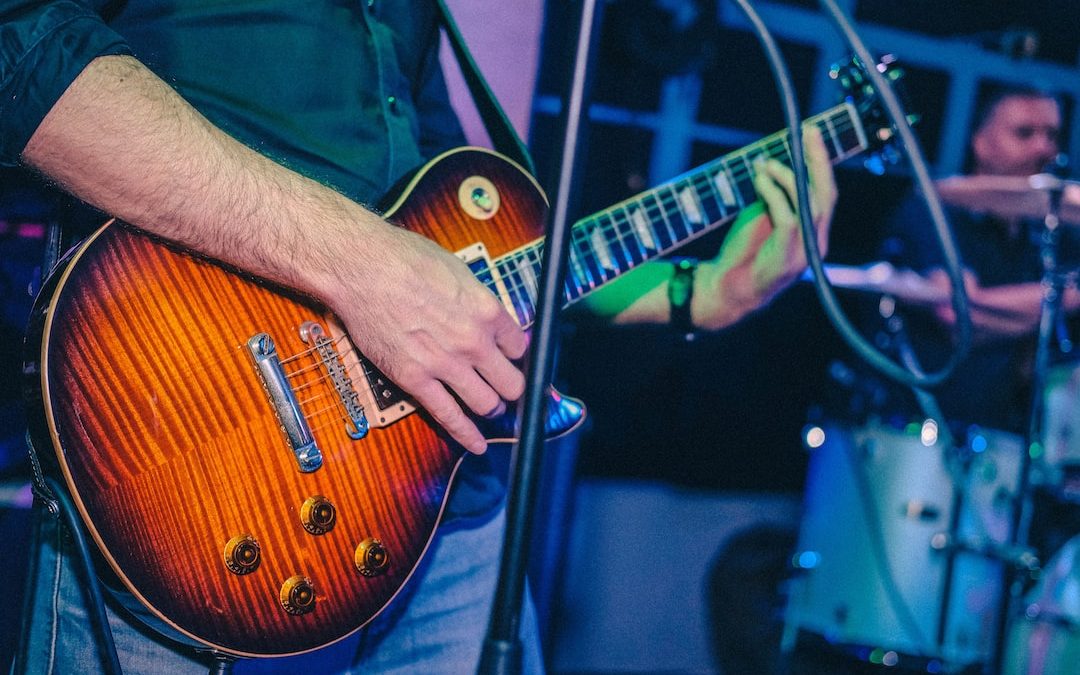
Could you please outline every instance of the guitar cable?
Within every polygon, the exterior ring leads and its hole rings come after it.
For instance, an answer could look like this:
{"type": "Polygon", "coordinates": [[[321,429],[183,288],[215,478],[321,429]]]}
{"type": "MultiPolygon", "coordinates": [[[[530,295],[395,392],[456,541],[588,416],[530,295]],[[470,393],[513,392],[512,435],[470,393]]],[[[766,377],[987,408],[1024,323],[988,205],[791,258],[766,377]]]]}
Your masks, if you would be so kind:
{"type": "Polygon", "coordinates": [[[122,675],[116,648],[106,609],[100,582],[95,572],[91,554],[76,510],[63,486],[53,477],[46,475],[43,479],[53,498],[58,504],[60,516],[68,527],[77,555],[81,562],[91,619],[101,641],[104,672],[110,675],[122,675]]]}
{"type": "Polygon", "coordinates": [[[845,40],[862,63],[864,71],[878,94],[906,152],[930,210],[953,289],[952,304],[957,316],[958,343],[947,362],[938,370],[930,373],[915,372],[894,362],[858,332],[844,313],[825,274],[812,217],[808,188],[808,174],[805,162],[798,108],[789,72],[775,40],[756,11],[747,0],[733,0],[747,18],[764,50],[775,80],[791,139],[791,159],[796,181],[798,211],[807,261],[815,280],[814,286],[826,316],[848,346],[869,365],[896,382],[920,389],[932,388],[944,382],[966,356],[971,344],[971,324],[958,251],[917,141],[902,109],[886,78],[873,66],[874,60],[834,0],[820,0],[821,5],[827,10],[845,40]]]}
{"type": "MultiPolygon", "coordinates": [[[[926,373],[914,361],[904,360],[897,364],[858,332],[844,313],[825,274],[809,199],[808,176],[803,149],[799,112],[788,68],[772,35],[748,0],[733,0],[747,18],[764,50],[775,80],[789,131],[792,166],[796,181],[798,213],[808,265],[813,272],[815,289],[826,316],[848,346],[869,365],[891,379],[919,391],[935,387],[948,379],[970,350],[972,328],[958,251],[921,151],[907,118],[888,81],[874,66],[875,62],[842,10],[831,0],[819,0],[845,41],[860,61],[874,91],[878,93],[906,153],[928,206],[953,288],[952,305],[957,317],[958,342],[947,362],[937,371],[926,373]]],[[[880,517],[869,492],[869,480],[861,463],[856,456],[851,456],[858,495],[869,527],[873,531],[869,537],[880,576],[889,589],[898,619],[918,645],[929,644],[908,604],[900,592],[884,546],[884,534],[880,527],[880,517]]]]}

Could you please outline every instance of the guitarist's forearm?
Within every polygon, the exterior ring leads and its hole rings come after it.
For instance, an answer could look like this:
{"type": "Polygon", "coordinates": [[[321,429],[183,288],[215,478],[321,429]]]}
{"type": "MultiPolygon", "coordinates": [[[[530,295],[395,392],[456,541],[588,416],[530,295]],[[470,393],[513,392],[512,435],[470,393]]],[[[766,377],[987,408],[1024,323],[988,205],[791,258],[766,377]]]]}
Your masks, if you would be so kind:
{"type": "Polygon", "coordinates": [[[41,123],[23,152],[23,159],[87,202],[137,226],[247,270],[323,298],[334,279],[330,263],[340,252],[330,243],[388,229],[378,217],[340,195],[265,158],[215,128],[167,85],[132,57],[100,57],[89,64],[41,123]],[[318,237],[312,236],[313,222],[320,224],[318,237]]]}

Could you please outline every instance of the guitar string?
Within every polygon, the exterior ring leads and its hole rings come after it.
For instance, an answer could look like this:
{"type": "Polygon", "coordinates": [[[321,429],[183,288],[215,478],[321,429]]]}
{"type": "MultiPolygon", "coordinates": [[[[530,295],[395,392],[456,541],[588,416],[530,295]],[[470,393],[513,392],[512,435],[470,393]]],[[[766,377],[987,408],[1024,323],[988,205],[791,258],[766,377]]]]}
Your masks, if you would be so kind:
{"type": "MultiPolygon", "coordinates": [[[[717,194],[713,179],[719,172],[710,169],[723,168],[739,188],[737,201],[741,204],[742,181],[753,176],[753,161],[747,158],[765,156],[790,160],[789,134],[766,139],[745,149],[730,153],[694,171],[680,180],[662,185],[581,221],[582,225],[574,228],[573,237],[579,244],[587,239],[583,231],[593,224],[592,232],[600,231],[609,250],[615,245],[624,251],[622,257],[630,268],[650,259],[648,246],[644,248],[633,229],[625,230],[621,225],[632,225],[626,215],[627,206],[642,205],[647,197],[654,197],[674,240],[672,247],[692,235],[716,226],[736,214],[726,212],[730,205],[717,194]],[[697,204],[704,207],[702,189],[706,187],[711,199],[724,206],[721,218],[697,225],[684,216],[674,191],[680,185],[694,189],[697,204]],[[679,217],[688,233],[681,238],[674,233],[667,215],[675,205],[679,209],[679,217]],[[636,260],[626,239],[631,238],[641,260],[636,260]],[[612,222],[611,226],[604,225],[601,220],[606,215],[612,222]],[[731,166],[736,159],[741,161],[731,166]]],[[[528,319],[534,294],[530,292],[531,284],[515,281],[522,275],[509,271],[503,274],[503,284],[507,289],[510,303],[528,319]]],[[[583,249],[571,249],[571,256],[585,257],[585,261],[571,260],[577,267],[592,276],[587,266],[589,256],[603,278],[606,271],[621,273],[625,271],[621,265],[614,269],[602,265],[591,247],[583,249]]],[[[823,135],[830,137],[834,145],[839,145],[839,135],[856,129],[849,114],[844,114],[842,123],[827,125],[827,118],[817,121],[819,128],[824,124],[823,135]]],[[[541,242],[497,261],[505,263],[523,261],[532,268],[540,259],[541,242]]],[[[565,285],[567,291],[584,292],[585,285],[574,274],[565,285]]],[[[484,284],[497,296],[497,282],[493,280],[484,284]]],[[[834,147],[838,158],[858,146],[846,149],[834,147]]],[[[591,279],[587,286],[595,289],[595,284],[591,279]]],[[[654,256],[661,250],[653,247],[654,256]]],[[[507,270],[509,264],[502,264],[503,270],[507,270]]],[[[649,206],[643,206],[647,214],[650,210],[649,206]]]]}
{"type": "MultiPolygon", "coordinates": [[[[677,207],[688,237],[693,233],[693,222],[683,216],[683,209],[679,204],[679,198],[673,195],[675,188],[682,184],[695,190],[699,205],[704,206],[700,192],[702,184],[706,185],[716,200],[715,188],[710,170],[718,167],[724,169],[737,184],[754,175],[753,162],[747,160],[756,147],[764,150],[757,155],[767,154],[772,158],[789,152],[788,134],[773,137],[769,137],[744,149],[730,153],[701,167],[679,180],[659,186],[597,214],[582,222],[600,222],[600,218],[606,215],[612,221],[612,226],[598,225],[593,229],[599,229],[607,244],[618,243],[623,249],[623,259],[632,266],[640,263],[635,261],[623,236],[620,232],[617,218],[620,214],[625,219],[625,204],[640,203],[648,196],[655,198],[670,229],[670,223],[665,212],[673,205],[677,207]],[[745,168],[730,165],[734,159],[740,159],[745,168]],[[666,190],[672,196],[666,196],[661,193],[666,190]],[[613,233],[613,240],[607,237],[613,233]]],[[[352,343],[346,352],[337,352],[336,348],[347,336],[340,336],[329,343],[336,349],[334,355],[318,359],[314,363],[286,375],[289,380],[328,364],[330,358],[342,359],[354,351],[363,364],[363,357],[352,343]]],[[[524,257],[530,267],[540,260],[541,242],[512,255],[493,261],[497,267],[507,268],[507,263],[524,257]]],[[[533,298],[529,293],[530,284],[516,280],[521,274],[502,274],[502,282],[508,293],[519,298],[525,293],[525,298],[532,304],[533,298]],[[507,283],[507,276],[512,280],[507,283]]],[[[843,123],[828,125],[824,129],[835,143],[839,134],[854,129],[849,115],[845,115],[843,123]]],[[[315,345],[281,361],[282,364],[293,362],[302,357],[316,353],[321,345],[315,345]]],[[[717,220],[700,225],[702,231],[728,219],[735,214],[725,213],[717,220]]],[[[331,380],[331,374],[321,374],[311,382],[300,386],[304,388],[331,380]]],[[[643,249],[641,243],[631,229],[628,235],[633,238],[644,263],[647,251],[643,249]]],[[[492,292],[499,296],[498,283],[494,278],[482,283],[492,292]]],[[[527,305],[521,308],[512,296],[510,302],[516,310],[521,310],[526,317],[533,308],[527,305]]],[[[324,397],[318,396],[304,401],[303,406],[324,397]]],[[[312,414],[323,414],[328,410],[334,410],[335,405],[312,414]]],[[[596,254],[587,248],[583,255],[593,255],[595,260],[596,254]]],[[[582,232],[579,242],[584,240],[584,228],[574,228],[582,232]]],[[[596,259],[598,270],[603,274],[603,268],[596,259]]],[[[338,418],[349,422],[348,415],[343,415],[338,418]]],[[[827,118],[814,122],[820,126],[827,118]]],[[[623,220],[622,224],[629,224],[629,220],[623,220]]],[[[579,260],[579,267],[585,269],[579,260]]],[[[365,368],[365,375],[371,374],[365,368]]],[[[837,148],[838,156],[842,153],[837,148]]],[[[339,401],[337,405],[345,405],[339,401]]],[[[717,202],[727,204],[721,200],[717,202]]]]}
{"type": "MultiPolygon", "coordinates": [[[[297,353],[279,361],[283,365],[290,363],[295,360],[302,357],[315,352],[319,349],[320,344],[315,344],[305,350],[297,353]]],[[[335,347],[343,340],[347,338],[344,334],[330,340],[330,346],[335,347]]]]}

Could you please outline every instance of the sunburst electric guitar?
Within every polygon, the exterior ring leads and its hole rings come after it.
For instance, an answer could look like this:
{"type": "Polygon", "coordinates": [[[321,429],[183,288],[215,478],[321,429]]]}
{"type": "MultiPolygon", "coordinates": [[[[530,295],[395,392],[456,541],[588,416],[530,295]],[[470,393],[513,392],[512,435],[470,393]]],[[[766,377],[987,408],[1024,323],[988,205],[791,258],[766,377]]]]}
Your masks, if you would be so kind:
{"type": "MultiPolygon", "coordinates": [[[[27,341],[26,373],[32,405],[31,428],[40,464],[66,486],[119,594],[163,632],[223,653],[256,658],[298,653],[329,644],[357,630],[379,613],[406,584],[432,538],[463,452],[363,357],[364,344],[353,344],[332,315],[310,300],[174,247],[118,222],[110,222],[65,257],[36,302],[27,341]]],[[[524,327],[533,321],[547,203],[537,184],[520,166],[490,151],[466,148],[445,153],[420,169],[384,210],[390,220],[457,253],[524,327]]],[[[787,134],[776,134],[576,223],[573,229],[565,295],[567,303],[689,240],[723,226],[757,198],[751,181],[756,160],[764,156],[790,161],[787,134]]],[[[872,102],[850,100],[809,120],[820,129],[835,162],[866,150],[874,136],[872,102]]],[[[584,411],[575,401],[552,394],[550,429],[555,435],[579,423],[584,411]]]]}

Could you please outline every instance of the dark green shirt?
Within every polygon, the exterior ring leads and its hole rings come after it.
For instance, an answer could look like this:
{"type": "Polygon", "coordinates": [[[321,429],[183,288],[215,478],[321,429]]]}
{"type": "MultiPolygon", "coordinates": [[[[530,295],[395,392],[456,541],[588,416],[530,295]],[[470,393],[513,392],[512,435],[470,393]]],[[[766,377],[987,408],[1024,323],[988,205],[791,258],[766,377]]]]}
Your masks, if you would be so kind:
{"type": "Polygon", "coordinates": [[[88,61],[102,54],[135,54],[215,124],[249,146],[364,203],[376,201],[403,174],[439,151],[463,143],[462,134],[448,103],[438,59],[437,10],[433,2],[405,0],[139,0],[103,2],[0,0],[0,123],[3,129],[0,161],[11,166],[46,113],[88,61]]]}

